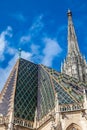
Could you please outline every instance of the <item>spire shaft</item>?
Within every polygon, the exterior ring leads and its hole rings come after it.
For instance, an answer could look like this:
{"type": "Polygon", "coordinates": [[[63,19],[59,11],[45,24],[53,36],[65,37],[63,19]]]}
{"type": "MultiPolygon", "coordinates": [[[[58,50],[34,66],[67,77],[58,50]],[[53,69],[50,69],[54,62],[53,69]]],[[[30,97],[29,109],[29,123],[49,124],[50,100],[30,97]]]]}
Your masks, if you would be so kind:
{"type": "Polygon", "coordinates": [[[72,13],[69,9],[67,14],[68,16],[68,53],[76,52],[75,53],[76,55],[80,52],[79,49],[76,35],[74,27],[72,20],[72,13]]]}

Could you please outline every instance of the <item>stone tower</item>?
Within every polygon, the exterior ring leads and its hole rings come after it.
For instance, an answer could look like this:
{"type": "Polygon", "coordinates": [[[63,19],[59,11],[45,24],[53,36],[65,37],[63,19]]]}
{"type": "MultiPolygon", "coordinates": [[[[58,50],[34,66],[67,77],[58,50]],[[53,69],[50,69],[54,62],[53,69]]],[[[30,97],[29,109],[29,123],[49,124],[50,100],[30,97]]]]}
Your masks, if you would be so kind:
{"type": "Polygon", "coordinates": [[[76,78],[80,81],[87,81],[87,66],[85,58],[81,55],[79,48],[77,39],[74,27],[72,20],[72,13],[69,9],[67,14],[68,16],[68,50],[66,60],[65,58],[64,63],[62,67],[61,68],[61,72],[65,73],[71,76],[76,78]]]}

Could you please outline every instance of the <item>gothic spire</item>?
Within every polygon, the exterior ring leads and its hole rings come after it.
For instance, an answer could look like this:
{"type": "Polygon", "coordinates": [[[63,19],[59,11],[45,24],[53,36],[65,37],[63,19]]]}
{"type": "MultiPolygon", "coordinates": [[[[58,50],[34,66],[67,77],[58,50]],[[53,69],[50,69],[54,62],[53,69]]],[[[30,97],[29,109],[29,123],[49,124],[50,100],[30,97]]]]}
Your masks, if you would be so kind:
{"type": "Polygon", "coordinates": [[[78,79],[80,81],[87,81],[87,66],[86,61],[81,54],[79,48],[76,35],[74,27],[72,20],[72,13],[69,9],[67,14],[68,16],[68,53],[64,62],[63,66],[61,68],[63,69],[61,69],[63,73],[67,74],[78,79]]]}
{"type": "Polygon", "coordinates": [[[79,53],[80,53],[78,45],[77,38],[75,32],[74,26],[72,20],[72,13],[69,9],[67,14],[68,16],[68,54],[72,53],[73,51],[77,56],[78,54],[79,53]]]}

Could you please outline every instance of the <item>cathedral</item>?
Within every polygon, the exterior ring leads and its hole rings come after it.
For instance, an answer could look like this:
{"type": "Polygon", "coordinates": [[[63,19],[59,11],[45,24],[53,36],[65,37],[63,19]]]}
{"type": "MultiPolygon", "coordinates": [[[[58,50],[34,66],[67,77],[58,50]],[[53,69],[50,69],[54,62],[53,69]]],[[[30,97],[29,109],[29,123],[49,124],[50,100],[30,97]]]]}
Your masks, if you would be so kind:
{"type": "Polygon", "coordinates": [[[8,78],[0,94],[0,130],[87,130],[87,64],[85,59],[80,52],[76,35],[72,19],[72,13],[69,9],[67,14],[68,16],[68,46],[67,55],[62,66],[61,67],[61,72],[59,72],[53,69],[54,68],[47,67],[41,64],[36,64],[26,60],[20,57],[17,61],[8,78]]]}

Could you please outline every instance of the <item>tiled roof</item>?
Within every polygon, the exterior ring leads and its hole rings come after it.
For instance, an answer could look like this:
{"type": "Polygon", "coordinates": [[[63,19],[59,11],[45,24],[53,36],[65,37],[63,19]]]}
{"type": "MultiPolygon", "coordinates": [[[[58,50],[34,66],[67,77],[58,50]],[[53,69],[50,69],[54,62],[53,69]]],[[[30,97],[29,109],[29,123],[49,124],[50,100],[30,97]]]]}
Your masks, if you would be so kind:
{"type": "Polygon", "coordinates": [[[5,86],[2,91],[0,96],[0,113],[6,116],[14,105],[14,116],[17,118],[19,118],[27,120],[34,121],[36,109],[37,111],[37,118],[38,120],[45,116],[48,112],[54,109],[55,105],[55,96],[56,92],[58,96],[58,101],[59,105],[66,104],[72,104],[76,103],[83,102],[83,87],[85,87],[85,85],[84,83],[80,83],[77,79],[71,77],[65,74],[60,73],[51,68],[41,65],[38,65],[28,61],[21,58],[21,59],[18,60],[16,67],[15,66],[11,73],[11,74],[8,79],[8,82],[6,82],[5,86]]]}

